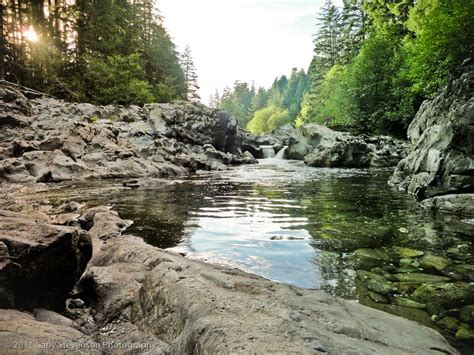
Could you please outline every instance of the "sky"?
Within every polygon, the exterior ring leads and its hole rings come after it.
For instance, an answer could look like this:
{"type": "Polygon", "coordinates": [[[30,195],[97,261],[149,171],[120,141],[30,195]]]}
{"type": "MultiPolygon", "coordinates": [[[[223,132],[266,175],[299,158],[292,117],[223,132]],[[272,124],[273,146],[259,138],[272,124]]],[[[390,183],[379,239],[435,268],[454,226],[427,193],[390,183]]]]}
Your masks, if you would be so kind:
{"type": "MultiPolygon", "coordinates": [[[[269,87],[277,76],[290,73],[293,67],[308,69],[311,60],[313,48],[312,37],[316,30],[316,15],[325,0],[158,0],[158,7],[164,19],[164,24],[181,53],[186,45],[190,46],[198,76],[202,101],[207,104],[210,96],[218,89],[221,93],[224,86],[232,87],[235,81],[254,82],[256,86],[269,87]]],[[[335,0],[335,5],[343,1],[335,0]]]]}

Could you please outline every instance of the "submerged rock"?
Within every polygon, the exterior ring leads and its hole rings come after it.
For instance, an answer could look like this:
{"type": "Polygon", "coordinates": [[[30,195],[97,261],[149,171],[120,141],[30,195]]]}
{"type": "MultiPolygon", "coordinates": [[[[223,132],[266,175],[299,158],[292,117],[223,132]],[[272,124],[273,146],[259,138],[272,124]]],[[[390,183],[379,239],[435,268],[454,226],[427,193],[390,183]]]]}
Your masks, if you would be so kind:
{"type": "Polygon", "coordinates": [[[373,269],[373,268],[389,264],[391,261],[391,257],[385,252],[381,250],[373,249],[359,249],[354,252],[355,263],[356,265],[356,269],[369,270],[373,269]]]}
{"type": "Polygon", "coordinates": [[[447,284],[425,284],[416,289],[412,295],[413,299],[421,303],[430,304],[432,311],[438,313],[443,310],[446,310],[461,307],[465,305],[468,305],[474,302],[474,286],[464,283],[449,283],[447,284]]]}
{"type": "Polygon", "coordinates": [[[441,257],[429,254],[421,258],[419,262],[421,267],[428,270],[432,269],[437,271],[440,272],[447,268],[450,264],[451,266],[451,261],[441,257]]]}

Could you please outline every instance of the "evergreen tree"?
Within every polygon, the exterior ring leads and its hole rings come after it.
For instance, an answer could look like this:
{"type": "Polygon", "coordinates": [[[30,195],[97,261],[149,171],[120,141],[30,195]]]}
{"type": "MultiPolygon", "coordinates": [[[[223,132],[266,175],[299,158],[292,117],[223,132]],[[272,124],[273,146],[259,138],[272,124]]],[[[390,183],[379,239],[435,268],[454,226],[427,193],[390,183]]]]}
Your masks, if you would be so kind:
{"type": "Polygon", "coordinates": [[[184,74],[184,81],[186,89],[186,98],[188,101],[195,102],[200,100],[200,96],[199,96],[198,92],[200,88],[198,84],[198,79],[196,71],[192,57],[190,46],[186,46],[185,50],[183,53],[181,60],[181,64],[184,74]]]}
{"type": "Polygon", "coordinates": [[[332,0],[326,0],[325,4],[321,9],[318,18],[318,26],[319,28],[314,40],[315,48],[314,50],[315,56],[319,58],[325,68],[328,69],[339,62],[341,35],[340,31],[341,19],[341,14],[338,8],[334,5],[332,0]]]}

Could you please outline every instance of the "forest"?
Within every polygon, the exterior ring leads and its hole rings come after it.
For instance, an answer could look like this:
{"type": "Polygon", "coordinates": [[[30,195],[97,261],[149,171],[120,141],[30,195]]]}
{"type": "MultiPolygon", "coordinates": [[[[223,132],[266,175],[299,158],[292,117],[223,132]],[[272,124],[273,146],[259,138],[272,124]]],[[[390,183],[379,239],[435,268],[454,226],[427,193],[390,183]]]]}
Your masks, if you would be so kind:
{"type": "Polygon", "coordinates": [[[285,76],[278,78],[269,90],[249,88],[249,84],[237,83],[232,90],[226,90],[218,102],[219,107],[230,112],[252,132],[269,132],[283,124],[291,123],[296,126],[310,122],[325,124],[339,130],[347,130],[356,133],[380,133],[404,137],[408,125],[424,100],[431,98],[445,85],[451,76],[456,76],[458,67],[474,52],[474,0],[344,0],[342,8],[335,6],[332,0],[326,0],[317,17],[317,31],[314,37],[314,55],[306,79],[303,72],[293,71],[289,79],[285,76]]]}
{"type": "MultiPolygon", "coordinates": [[[[256,133],[267,132],[288,123],[298,126],[304,123],[315,122],[356,133],[383,133],[401,137],[423,101],[433,97],[455,73],[464,60],[472,55],[474,48],[474,0],[344,0],[342,8],[327,0],[315,19],[317,28],[314,38],[314,56],[309,68],[293,69],[291,74],[278,77],[270,88],[256,88],[251,84],[237,81],[234,86],[212,96],[211,106],[225,110],[238,120],[240,126],[256,133]]],[[[74,0],[10,0],[0,6],[2,24],[0,78],[68,100],[98,104],[139,104],[180,100],[199,101],[197,76],[189,46],[182,54],[178,53],[153,0],[106,0],[96,1],[74,0]]]]}
{"type": "Polygon", "coordinates": [[[153,102],[167,102],[179,99],[197,100],[197,79],[189,47],[180,55],[165,28],[154,0],[102,0],[98,1],[80,0],[8,0],[0,5],[1,17],[0,78],[16,83],[68,100],[101,104],[143,104],[153,102]]]}

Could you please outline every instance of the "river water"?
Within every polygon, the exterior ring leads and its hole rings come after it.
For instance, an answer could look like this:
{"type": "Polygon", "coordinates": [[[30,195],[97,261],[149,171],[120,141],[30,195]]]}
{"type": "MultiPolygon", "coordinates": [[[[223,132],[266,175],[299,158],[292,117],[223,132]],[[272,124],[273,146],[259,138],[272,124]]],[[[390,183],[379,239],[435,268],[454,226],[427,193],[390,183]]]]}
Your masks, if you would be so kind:
{"type": "Polygon", "coordinates": [[[206,172],[156,188],[141,190],[120,190],[112,192],[95,188],[94,193],[81,191],[77,194],[90,204],[113,204],[122,217],[136,222],[127,232],[143,237],[149,244],[183,253],[188,257],[239,268],[272,280],[307,288],[323,289],[335,295],[351,299],[357,299],[368,305],[410,318],[432,326],[429,314],[424,311],[380,304],[367,298],[367,289],[361,288],[357,281],[353,252],[361,248],[389,250],[394,247],[407,247],[446,258],[452,258],[447,250],[462,250],[462,255],[454,256],[453,264],[472,264],[474,230],[472,221],[448,214],[438,214],[421,209],[414,198],[387,185],[390,170],[317,169],[306,166],[301,162],[265,158],[257,165],[236,167],[222,172],[206,172]]]}

